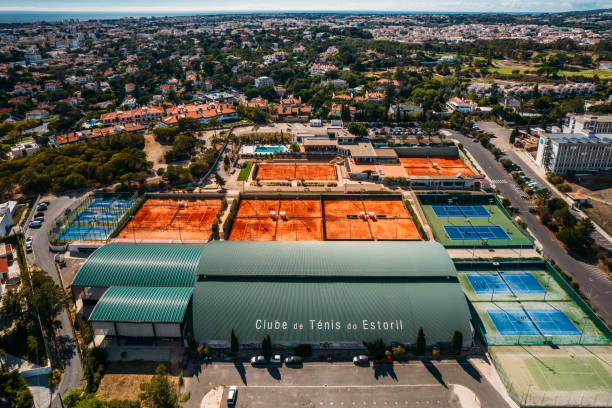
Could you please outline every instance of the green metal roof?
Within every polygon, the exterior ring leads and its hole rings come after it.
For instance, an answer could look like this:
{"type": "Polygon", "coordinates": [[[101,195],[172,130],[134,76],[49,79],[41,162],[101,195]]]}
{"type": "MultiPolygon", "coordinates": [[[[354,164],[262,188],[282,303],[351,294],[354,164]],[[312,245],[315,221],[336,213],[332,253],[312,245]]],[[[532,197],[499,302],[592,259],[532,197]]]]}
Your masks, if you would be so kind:
{"type": "Polygon", "coordinates": [[[294,277],[289,279],[275,278],[259,279],[212,277],[195,283],[192,320],[189,324],[193,329],[195,338],[202,342],[228,342],[233,328],[241,343],[259,343],[264,336],[269,334],[274,342],[297,344],[328,341],[353,343],[380,337],[386,342],[414,343],[419,327],[423,327],[428,343],[449,342],[455,330],[461,330],[465,339],[470,337],[469,314],[466,300],[456,279],[405,279],[389,278],[375,282],[360,278],[341,278],[335,279],[294,277]],[[270,329],[262,328],[267,322],[279,322],[277,327],[270,329]]]}
{"type": "Polygon", "coordinates": [[[218,276],[311,276],[426,277],[457,276],[456,271],[451,259],[442,245],[433,242],[380,241],[376,242],[348,241],[293,242],[212,241],[206,245],[197,268],[197,275],[218,276]]]}
{"type": "Polygon", "coordinates": [[[82,266],[72,282],[72,286],[97,287],[124,286],[151,286],[192,287],[194,282],[194,273],[204,246],[192,244],[144,244],[112,243],[103,246],[95,251],[82,266]]]}
{"type": "Polygon", "coordinates": [[[192,288],[174,287],[111,287],[104,294],[96,305],[89,319],[91,321],[145,322],[182,323],[192,294],[192,288]]]}

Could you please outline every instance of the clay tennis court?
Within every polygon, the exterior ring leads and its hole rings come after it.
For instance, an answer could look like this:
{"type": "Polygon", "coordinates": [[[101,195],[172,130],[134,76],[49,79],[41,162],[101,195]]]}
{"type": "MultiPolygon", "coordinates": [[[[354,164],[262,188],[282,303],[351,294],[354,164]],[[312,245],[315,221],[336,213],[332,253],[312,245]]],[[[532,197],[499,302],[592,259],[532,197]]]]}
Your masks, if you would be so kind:
{"type": "Polygon", "coordinates": [[[280,241],[360,240],[421,240],[420,235],[408,211],[400,199],[360,199],[351,197],[346,199],[324,199],[313,198],[301,199],[290,198],[274,199],[242,199],[230,233],[229,240],[280,241]]]}
{"type": "Polygon", "coordinates": [[[277,221],[269,217],[267,218],[235,218],[233,222],[229,238],[229,240],[244,241],[273,241],[277,221]]]}
{"type": "Polygon", "coordinates": [[[275,241],[323,241],[322,222],[321,218],[304,218],[282,219],[282,218],[277,221],[275,241]]]}
{"type": "Polygon", "coordinates": [[[124,239],[144,241],[148,240],[163,241],[188,240],[205,240],[209,238],[212,224],[221,208],[221,199],[147,199],[118,235],[117,239],[124,239]]]}
{"type": "Polygon", "coordinates": [[[325,218],[346,218],[347,215],[353,215],[358,216],[361,212],[365,212],[365,209],[361,200],[352,200],[349,199],[345,200],[324,200],[324,214],[325,218]]]}
{"type": "Polygon", "coordinates": [[[360,218],[353,219],[344,217],[346,218],[329,218],[325,219],[325,226],[326,238],[332,240],[373,240],[368,221],[360,218]]]}
{"type": "Polygon", "coordinates": [[[459,157],[445,156],[431,156],[427,157],[423,156],[418,156],[414,157],[400,157],[399,160],[408,175],[455,175],[459,173],[463,175],[474,175],[474,173],[459,157]]]}
{"type": "Polygon", "coordinates": [[[333,165],[325,164],[321,165],[277,164],[259,164],[257,170],[253,178],[261,180],[284,180],[288,179],[293,180],[297,180],[301,179],[308,180],[314,180],[329,181],[337,180],[335,169],[333,165]]]}

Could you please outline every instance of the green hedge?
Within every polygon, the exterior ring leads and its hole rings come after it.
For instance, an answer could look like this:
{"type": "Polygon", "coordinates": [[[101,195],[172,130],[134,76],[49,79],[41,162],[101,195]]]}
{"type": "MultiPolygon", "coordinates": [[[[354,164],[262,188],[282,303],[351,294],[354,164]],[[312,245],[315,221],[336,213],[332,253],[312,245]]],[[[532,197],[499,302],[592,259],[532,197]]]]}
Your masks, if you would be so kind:
{"type": "Polygon", "coordinates": [[[239,199],[234,199],[230,207],[230,209],[226,219],[225,220],[223,224],[223,229],[224,239],[228,239],[229,238],[229,234],[233,223],[233,220],[237,212],[239,199]]]}
{"type": "Polygon", "coordinates": [[[245,181],[247,180],[251,170],[253,163],[249,161],[249,162],[246,163],[246,166],[241,169],[237,179],[239,181],[245,181]]]}

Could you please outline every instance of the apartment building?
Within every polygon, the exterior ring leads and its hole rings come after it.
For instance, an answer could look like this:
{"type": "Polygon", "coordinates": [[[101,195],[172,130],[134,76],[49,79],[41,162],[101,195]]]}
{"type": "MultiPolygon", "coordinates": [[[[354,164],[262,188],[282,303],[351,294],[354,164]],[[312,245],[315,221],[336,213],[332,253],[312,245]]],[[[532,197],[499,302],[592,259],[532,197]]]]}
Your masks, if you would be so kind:
{"type": "Polygon", "coordinates": [[[577,133],[581,132],[601,134],[612,134],[612,114],[604,115],[598,115],[586,114],[580,115],[572,114],[568,114],[565,119],[563,125],[563,133],[577,133]]]}
{"type": "Polygon", "coordinates": [[[150,122],[160,122],[164,113],[163,108],[154,106],[146,106],[124,111],[120,111],[120,110],[108,113],[102,114],[100,118],[104,125],[113,125],[118,124],[123,125],[129,123],[134,123],[142,125],[146,125],[150,122]]]}
{"type": "Polygon", "coordinates": [[[536,159],[536,163],[540,166],[548,170],[558,174],[564,174],[570,172],[579,174],[584,173],[590,173],[612,169],[612,135],[606,134],[584,133],[559,133],[558,134],[546,133],[540,136],[536,159]]]}
{"type": "Polygon", "coordinates": [[[254,85],[257,89],[258,88],[266,86],[272,86],[275,82],[270,78],[266,76],[262,76],[257,78],[254,81],[254,85]]]}

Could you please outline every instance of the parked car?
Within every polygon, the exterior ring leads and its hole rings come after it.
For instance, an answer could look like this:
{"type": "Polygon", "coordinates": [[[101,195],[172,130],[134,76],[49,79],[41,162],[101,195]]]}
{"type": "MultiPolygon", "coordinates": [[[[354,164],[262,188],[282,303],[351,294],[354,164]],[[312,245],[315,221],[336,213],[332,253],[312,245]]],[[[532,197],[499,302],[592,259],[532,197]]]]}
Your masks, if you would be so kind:
{"type": "Polygon", "coordinates": [[[227,404],[229,405],[233,405],[236,403],[237,395],[237,387],[235,386],[230,386],[228,391],[227,400],[227,404]]]}
{"type": "Polygon", "coordinates": [[[33,237],[30,235],[26,237],[25,243],[27,244],[29,244],[27,243],[32,244],[33,240],[33,237]]]}
{"type": "Polygon", "coordinates": [[[45,205],[39,204],[36,209],[38,211],[45,211],[47,210],[47,206],[45,205]]]}
{"type": "Polygon", "coordinates": [[[35,218],[44,218],[44,212],[37,212],[34,217],[35,218]]]}
{"type": "Polygon", "coordinates": [[[367,355],[358,355],[353,357],[353,363],[356,365],[369,365],[369,359],[367,355]]]}
{"type": "Polygon", "coordinates": [[[50,205],[50,201],[48,200],[44,200],[40,202],[39,201],[39,205],[43,205],[48,206],[50,205]]]}
{"type": "Polygon", "coordinates": [[[260,356],[256,356],[252,357],[250,361],[252,365],[259,365],[266,364],[267,362],[267,361],[263,355],[258,355],[260,356]]]}
{"type": "Polygon", "coordinates": [[[275,355],[268,361],[272,364],[282,364],[282,358],[280,354],[277,354],[275,355]]]}
{"type": "Polygon", "coordinates": [[[31,221],[29,225],[30,228],[40,228],[42,225],[42,221],[36,220],[32,221],[31,221]]]}
{"type": "Polygon", "coordinates": [[[44,216],[37,216],[33,218],[33,221],[40,221],[42,225],[42,222],[44,222],[44,216]]]}
{"type": "Polygon", "coordinates": [[[298,356],[290,356],[285,358],[284,363],[287,365],[299,365],[303,363],[302,357],[298,356]]]}

